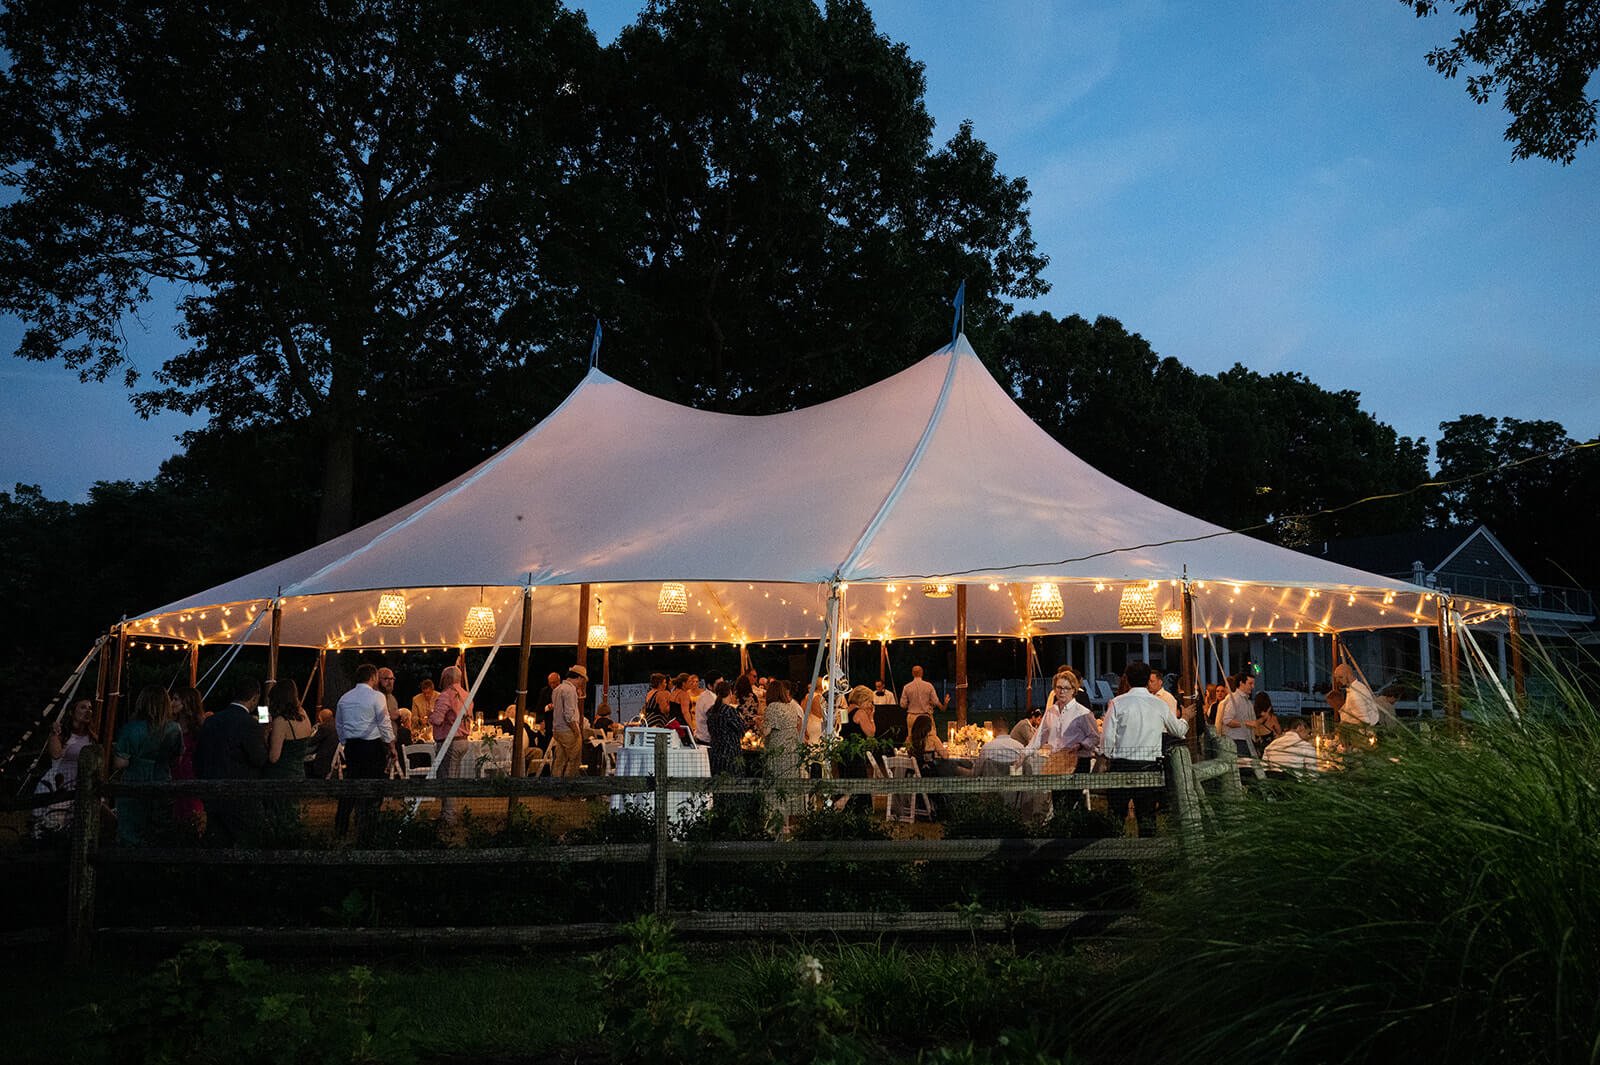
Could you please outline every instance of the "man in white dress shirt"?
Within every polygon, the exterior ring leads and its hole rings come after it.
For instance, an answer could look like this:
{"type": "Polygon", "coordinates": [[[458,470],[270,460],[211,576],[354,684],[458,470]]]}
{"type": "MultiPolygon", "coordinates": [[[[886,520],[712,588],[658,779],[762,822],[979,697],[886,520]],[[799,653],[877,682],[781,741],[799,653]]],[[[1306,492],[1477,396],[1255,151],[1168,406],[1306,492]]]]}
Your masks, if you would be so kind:
{"type": "MultiPolygon", "coordinates": [[[[379,690],[379,668],[372,663],[364,663],[356,668],[354,686],[339,699],[335,712],[335,724],[339,740],[343,743],[346,779],[382,779],[390,757],[396,757],[393,726],[384,694],[379,690]]],[[[363,841],[369,836],[375,820],[379,799],[350,800],[341,798],[336,809],[335,824],[336,834],[342,836],[348,826],[351,810],[355,812],[357,839],[363,841]]]]}
{"type": "Polygon", "coordinates": [[[1341,726],[1370,729],[1375,727],[1381,722],[1381,713],[1375,696],[1370,687],[1356,677],[1349,663],[1340,662],[1333,670],[1332,678],[1335,688],[1344,692],[1344,699],[1339,711],[1339,721],[1341,726]]]}
{"type": "MultiPolygon", "coordinates": [[[[1163,702],[1149,691],[1151,666],[1135,660],[1128,664],[1124,674],[1130,689],[1116,697],[1114,711],[1106,715],[1101,745],[1102,751],[1109,759],[1111,772],[1161,772],[1163,768],[1163,734],[1182,739],[1188,735],[1189,721],[1174,716],[1163,702]]],[[[1136,789],[1131,794],[1140,836],[1154,835],[1155,811],[1160,787],[1136,789]]],[[[1111,795],[1112,816],[1116,816],[1119,797],[1130,793],[1115,790],[1111,795]]]]}
{"type": "Polygon", "coordinates": [[[1152,669],[1151,676],[1147,689],[1168,705],[1174,716],[1178,716],[1178,703],[1176,697],[1166,690],[1163,675],[1158,671],[1152,669]]]}

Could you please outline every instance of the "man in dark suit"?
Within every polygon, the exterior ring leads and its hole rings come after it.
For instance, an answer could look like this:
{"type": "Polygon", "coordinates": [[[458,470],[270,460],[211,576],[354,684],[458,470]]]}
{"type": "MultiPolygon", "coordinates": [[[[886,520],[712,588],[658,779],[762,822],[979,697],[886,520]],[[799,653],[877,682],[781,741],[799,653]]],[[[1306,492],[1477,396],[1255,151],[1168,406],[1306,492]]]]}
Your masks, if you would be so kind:
{"type": "MultiPolygon", "coordinates": [[[[198,778],[206,780],[259,779],[268,760],[267,750],[255,707],[260,695],[260,685],[253,680],[244,680],[236,687],[233,701],[223,710],[209,717],[201,727],[196,746],[195,765],[198,778]]],[[[209,795],[205,800],[208,838],[222,845],[230,845],[251,840],[262,821],[261,800],[209,795]]]]}

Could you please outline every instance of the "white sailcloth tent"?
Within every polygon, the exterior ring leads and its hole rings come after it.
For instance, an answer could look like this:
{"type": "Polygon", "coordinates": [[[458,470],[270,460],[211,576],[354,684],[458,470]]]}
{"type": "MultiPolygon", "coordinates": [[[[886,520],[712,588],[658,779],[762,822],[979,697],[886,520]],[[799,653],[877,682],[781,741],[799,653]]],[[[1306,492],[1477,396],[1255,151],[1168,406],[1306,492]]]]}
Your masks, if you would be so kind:
{"type": "Polygon", "coordinates": [[[843,628],[855,639],[898,639],[952,634],[956,623],[952,600],[924,596],[924,582],[968,585],[967,632],[978,637],[1119,631],[1117,608],[1123,589],[1134,583],[1154,590],[1158,608],[1177,607],[1181,579],[1193,581],[1196,632],[1316,633],[1434,623],[1436,607],[1427,589],[1337,565],[1210,525],[1145,497],[1096,471],[1039,429],[994,379],[964,338],[874,386],[808,409],[756,418],[713,413],[660,401],[593,369],[550,417],[478,467],[391,514],[288,559],[147,613],[129,623],[129,634],[206,643],[268,643],[268,627],[255,620],[280,601],[280,645],[336,649],[475,646],[494,643],[530,587],[532,643],[573,644],[583,584],[599,598],[612,645],[770,642],[819,638],[831,587],[845,585],[843,628]],[[1029,621],[1027,595],[1041,581],[1056,584],[1064,602],[1060,621],[1029,621]],[[670,615],[657,609],[662,582],[686,584],[686,612],[670,615]],[[478,605],[494,610],[494,633],[464,634],[467,612],[478,605]],[[404,622],[378,614],[385,592],[404,598],[404,622]]]}

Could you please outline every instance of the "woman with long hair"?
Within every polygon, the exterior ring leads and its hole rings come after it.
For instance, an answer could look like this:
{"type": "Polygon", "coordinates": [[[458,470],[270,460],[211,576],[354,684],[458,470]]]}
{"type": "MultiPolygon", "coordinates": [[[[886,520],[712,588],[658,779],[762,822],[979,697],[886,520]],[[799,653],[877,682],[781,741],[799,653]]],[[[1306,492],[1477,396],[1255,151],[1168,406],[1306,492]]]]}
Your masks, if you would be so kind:
{"type": "MultiPolygon", "coordinates": [[[[305,759],[315,729],[301,703],[295,680],[284,678],[273,685],[268,701],[270,729],[268,739],[268,762],[263,772],[263,778],[283,780],[305,780],[305,759]]],[[[296,819],[298,804],[287,798],[271,800],[265,805],[270,821],[279,826],[290,826],[296,819]]]]}
{"type": "Polygon", "coordinates": [[[671,706],[671,696],[668,690],[668,676],[659,672],[652,672],[649,677],[649,687],[641,711],[641,718],[644,725],[654,728],[668,728],[669,713],[671,706]]]}
{"type": "MultiPolygon", "coordinates": [[[[150,684],[141,690],[135,700],[131,716],[119,732],[114,750],[114,766],[122,771],[123,783],[170,781],[173,761],[181,754],[183,743],[180,728],[173,718],[173,702],[164,688],[150,684]]],[[[136,845],[144,843],[170,806],[159,806],[151,799],[124,797],[116,801],[119,843],[136,845]]]]}
{"type": "MultiPolygon", "coordinates": [[[[181,752],[172,765],[172,780],[194,780],[197,776],[194,763],[194,755],[204,717],[202,697],[198,690],[192,687],[179,689],[172,694],[175,707],[175,716],[182,738],[181,752]]],[[[201,824],[203,805],[200,799],[193,797],[180,797],[173,802],[173,818],[179,825],[197,832],[201,824]]]]}

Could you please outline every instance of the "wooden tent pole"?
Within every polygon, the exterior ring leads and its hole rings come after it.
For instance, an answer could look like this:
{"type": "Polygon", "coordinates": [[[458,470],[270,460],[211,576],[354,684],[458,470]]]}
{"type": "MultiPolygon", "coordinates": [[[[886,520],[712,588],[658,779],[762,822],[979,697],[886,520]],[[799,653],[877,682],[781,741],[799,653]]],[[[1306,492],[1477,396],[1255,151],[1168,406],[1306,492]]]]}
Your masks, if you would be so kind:
{"type": "Polygon", "coordinates": [[[263,701],[269,701],[273,689],[277,681],[280,648],[282,607],[280,598],[273,600],[270,624],[269,651],[267,676],[263,693],[263,701]]]}
{"type": "Polygon", "coordinates": [[[105,723],[104,716],[111,665],[115,655],[114,646],[117,630],[114,625],[108,632],[100,647],[94,701],[94,716],[101,743],[107,742],[103,729],[105,723]]]}
{"type": "Polygon", "coordinates": [[[1206,726],[1203,709],[1200,705],[1197,688],[1197,674],[1196,645],[1193,622],[1193,600],[1189,581],[1185,578],[1182,585],[1182,624],[1179,687],[1178,693],[1180,713],[1186,701],[1192,702],[1196,711],[1190,727],[1188,743],[1192,760],[1199,761],[1204,757],[1205,747],[1203,740],[1206,726]]]}
{"type": "Polygon", "coordinates": [[[878,681],[886,685],[887,681],[887,663],[888,659],[887,640],[880,638],[879,672],[878,681]]]}
{"type": "Polygon", "coordinates": [[[326,691],[326,667],[327,647],[322,647],[318,653],[316,676],[316,693],[315,706],[318,711],[323,707],[326,691]]]}
{"type": "Polygon", "coordinates": [[[192,689],[197,686],[198,674],[199,640],[190,642],[188,652],[188,687],[192,689]]]}
{"type": "Polygon", "coordinates": [[[1459,684],[1459,663],[1455,629],[1453,603],[1449,600],[1444,600],[1441,605],[1440,621],[1441,637],[1441,664],[1444,675],[1443,679],[1446,717],[1457,722],[1461,714],[1459,684]]]}
{"type": "Polygon", "coordinates": [[[591,590],[591,584],[585,583],[580,586],[577,636],[575,644],[575,651],[574,662],[587,665],[587,639],[590,622],[591,590]]]}
{"type": "Polygon", "coordinates": [[[967,632],[967,584],[957,584],[956,589],[956,631],[955,650],[957,682],[956,695],[958,723],[963,726],[967,723],[968,707],[967,632]]]}
{"type": "MultiPolygon", "coordinates": [[[[119,623],[115,628],[116,644],[114,664],[110,675],[104,726],[102,733],[102,743],[113,744],[121,693],[127,639],[123,625],[119,623]]],[[[112,759],[106,758],[100,766],[102,780],[108,775],[112,759]]]]}
{"type": "Polygon", "coordinates": [[[1023,640],[1023,645],[1025,661],[1025,685],[1023,701],[1024,714],[1031,710],[1032,689],[1034,660],[1032,640],[1031,635],[1024,635],[1023,640]]]}
{"type": "Polygon", "coordinates": [[[1507,614],[1511,660],[1511,669],[1515,695],[1519,698],[1526,697],[1526,679],[1518,609],[1512,608],[1507,614]]]}
{"type": "Polygon", "coordinates": [[[514,777],[525,776],[525,746],[524,723],[526,711],[531,645],[532,615],[532,586],[524,588],[518,660],[518,675],[514,716],[512,771],[514,777]]]}

